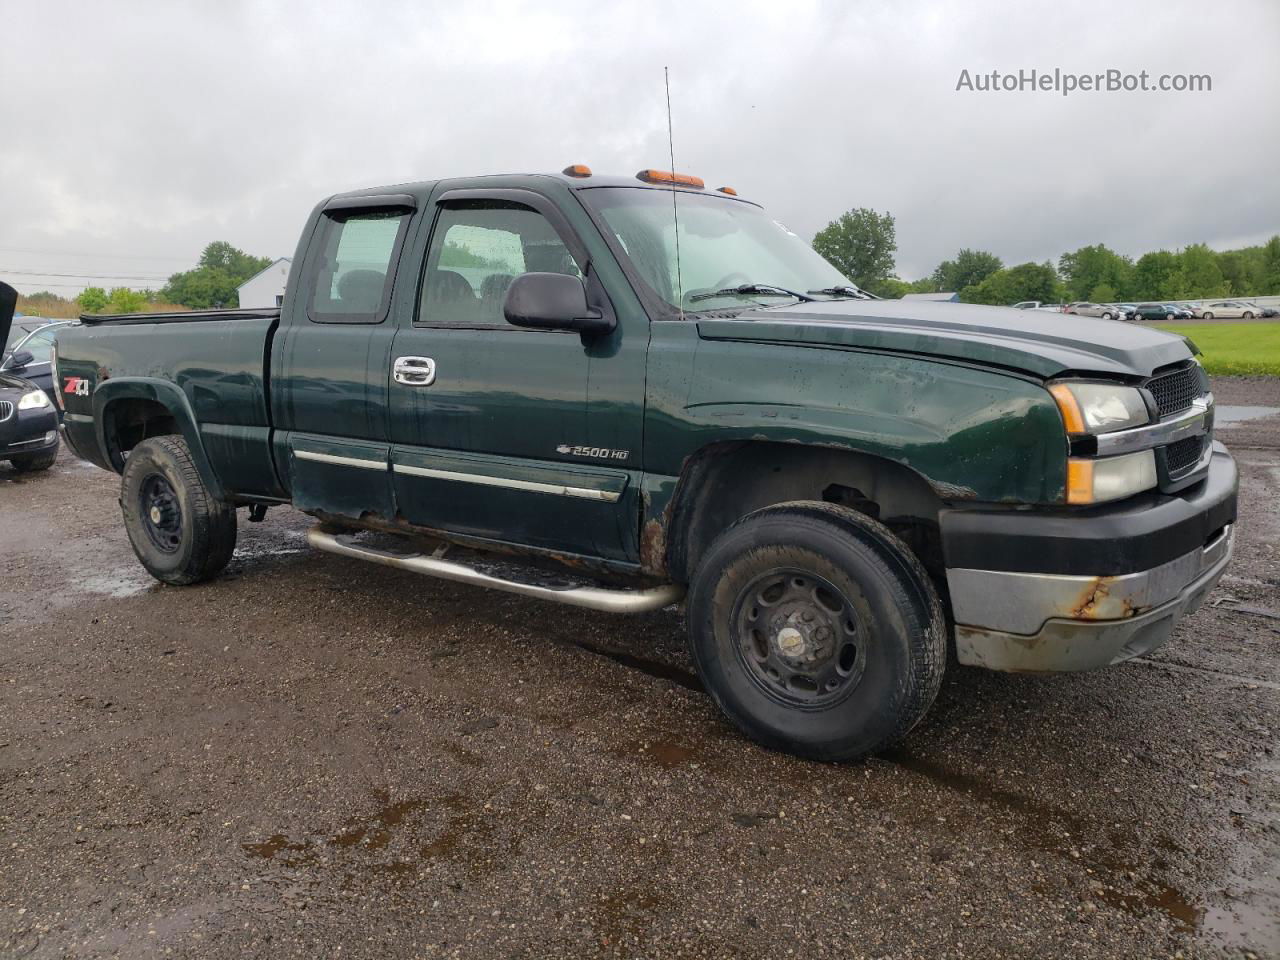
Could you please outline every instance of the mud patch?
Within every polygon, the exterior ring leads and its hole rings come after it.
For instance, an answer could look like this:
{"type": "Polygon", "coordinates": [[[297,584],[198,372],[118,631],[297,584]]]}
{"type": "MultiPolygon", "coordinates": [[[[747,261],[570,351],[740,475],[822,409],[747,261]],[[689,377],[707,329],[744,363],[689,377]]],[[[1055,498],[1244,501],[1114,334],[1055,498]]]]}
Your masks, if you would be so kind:
{"type": "MultiPolygon", "coordinates": [[[[946,768],[928,759],[897,749],[882,755],[881,759],[982,803],[1003,808],[1016,815],[1013,835],[1027,847],[1083,866],[1091,876],[1091,895],[1112,907],[1138,917],[1154,911],[1164,914],[1181,933],[1199,933],[1207,908],[1173,886],[1149,874],[1144,856],[1131,856],[1122,838],[1113,835],[1104,842],[1086,840],[1094,830],[1089,821],[1073,812],[1045,806],[1011,790],[995,786],[978,777],[946,768]]],[[[1175,840],[1160,834],[1155,844],[1170,850],[1178,848],[1175,840]]],[[[1150,865],[1160,870],[1168,866],[1157,857],[1150,865]]]]}

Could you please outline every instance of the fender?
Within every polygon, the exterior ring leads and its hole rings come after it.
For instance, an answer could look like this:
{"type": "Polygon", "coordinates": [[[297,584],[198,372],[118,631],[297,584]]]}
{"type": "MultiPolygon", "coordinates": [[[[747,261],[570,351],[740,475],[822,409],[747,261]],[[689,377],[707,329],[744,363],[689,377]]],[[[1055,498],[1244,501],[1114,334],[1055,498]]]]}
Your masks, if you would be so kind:
{"type": "Polygon", "coordinates": [[[179,431],[189,447],[193,461],[203,481],[214,497],[220,500],[227,500],[226,494],[208,459],[194,413],[185,394],[177,384],[157,378],[135,377],[118,377],[99,384],[92,395],[92,403],[95,437],[102,462],[119,472],[123,469],[111,455],[106,433],[107,416],[111,405],[123,399],[138,399],[151,401],[162,406],[173,416],[179,431]]]}

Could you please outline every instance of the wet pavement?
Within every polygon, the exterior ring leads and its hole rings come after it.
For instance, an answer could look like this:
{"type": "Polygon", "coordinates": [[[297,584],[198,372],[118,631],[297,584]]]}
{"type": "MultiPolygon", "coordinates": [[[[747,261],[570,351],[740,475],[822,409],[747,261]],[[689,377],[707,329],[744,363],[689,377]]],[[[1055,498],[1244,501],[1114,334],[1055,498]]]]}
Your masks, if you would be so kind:
{"type": "MultiPolygon", "coordinates": [[[[1242,469],[1242,504],[1236,560],[1207,603],[1153,656],[1096,673],[1036,678],[952,668],[934,710],[899,749],[861,764],[817,765],[759,749],[726,726],[694,676],[675,611],[624,619],[453,585],[309,550],[306,516],[274,509],[262,525],[243,522],[235,560],[221,579],[189,589],[158,586],[137,567],[119,523],[116,477],[63,457],[49,474],[20,476],[0,465],[0,534],[6,566],[0,584],[0,957],[674,957],[1280,956],[1280,416],[1267,415],[1222,430],[1242,469]]],[[[1280,382],[1215,379],[1215,395],[1224,406],[1280,408],[1280,382]]]]}

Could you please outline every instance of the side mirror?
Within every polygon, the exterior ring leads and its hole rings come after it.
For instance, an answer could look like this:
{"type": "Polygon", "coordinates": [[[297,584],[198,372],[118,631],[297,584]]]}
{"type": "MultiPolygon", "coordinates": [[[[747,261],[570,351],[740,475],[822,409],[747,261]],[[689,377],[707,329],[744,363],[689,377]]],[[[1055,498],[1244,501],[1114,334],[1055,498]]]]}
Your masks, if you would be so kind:
{"type": "Polygon", "coordinates": [[[504,315],[507,321],[515,326],[539,329],[560,329],[577,331],[585,335],[598,335],[613,331],[615,321],[602,315],[600,311],[588,307],[584,283],[578,277],[557,273],[530,272],[516,277],[509,286],[504,300],[504,315]]]}
{"type": "Polygon", "coordinates": [[[6,366],[7,369],[20,369],[25,367],[33,361],[34,357],[32,353],[23,349],[10,357],[6,366]]]}

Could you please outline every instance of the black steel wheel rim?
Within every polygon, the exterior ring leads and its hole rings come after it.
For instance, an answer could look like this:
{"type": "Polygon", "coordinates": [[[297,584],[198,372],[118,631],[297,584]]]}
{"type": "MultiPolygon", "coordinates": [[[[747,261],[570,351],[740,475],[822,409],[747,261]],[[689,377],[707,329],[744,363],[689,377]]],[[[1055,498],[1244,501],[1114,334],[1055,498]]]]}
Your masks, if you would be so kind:
{"type": "Polygon", "coordinates": [[[150,474],[143,481],[139,490],[139,513],[142,525],[153,545],[159,550],[166,553],[174,553],[180,548],[182,537],[182,515],[177,496],[172,486],[164,476],[159,474],[150,474]]]}
{"type": "Polygon", "coordinates": [[[734,647],[748,675],[766,695],[785,706],[802,709],[825,709],[846,699],[858,687],[866,666],[866,632],[854,607],[844,593],[824,578],[800,569],[775,569],[754,578],[737,596],[730,618],[734,647]]]}

